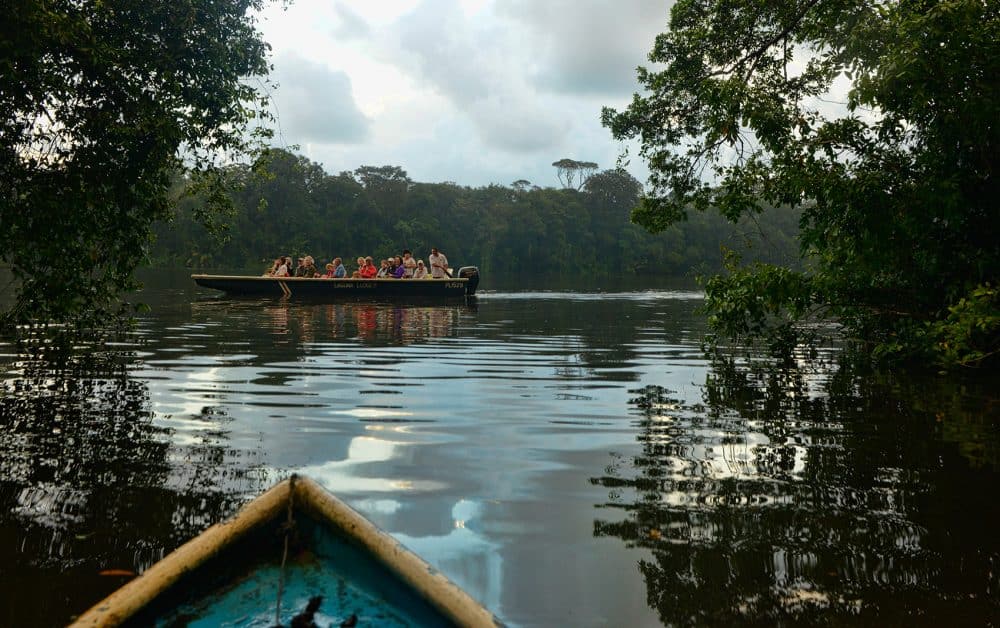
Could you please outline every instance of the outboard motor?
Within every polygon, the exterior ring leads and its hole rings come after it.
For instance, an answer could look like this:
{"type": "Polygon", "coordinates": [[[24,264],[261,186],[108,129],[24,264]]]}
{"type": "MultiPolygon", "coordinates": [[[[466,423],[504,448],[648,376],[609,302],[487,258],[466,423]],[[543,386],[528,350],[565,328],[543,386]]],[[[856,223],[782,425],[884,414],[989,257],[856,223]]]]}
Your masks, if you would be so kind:
{"type": "Polygon", "coordinates": [[[464,266],[458,270],[455,276],[458,278],[464,278],[468,279],[468,283],[466,285],[466,295],[470,296],[474,295],[478,286],[480,278],[478,267],[472,266],[464,266]]]}

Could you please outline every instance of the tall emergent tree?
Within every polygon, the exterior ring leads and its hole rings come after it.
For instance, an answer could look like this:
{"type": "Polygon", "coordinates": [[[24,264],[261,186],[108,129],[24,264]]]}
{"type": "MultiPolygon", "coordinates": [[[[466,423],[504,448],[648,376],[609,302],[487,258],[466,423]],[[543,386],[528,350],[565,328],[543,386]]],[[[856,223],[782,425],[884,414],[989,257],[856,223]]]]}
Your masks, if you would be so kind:
{"type": "Polygon", "coordinates": [[[264,111],[265,97],[257,86],[269,70],[268,49],[255,25],[254,13],[268,0],[13,0],[5,9],[0,28],[0,253],[20,285],[14,306],[4,313],[5,322],[78,320],[117,312],[117,296],[134,285],[131,272],[147,255],[153,221],[169,215],[168,186],[177,171],[211,188],[223,165],[245,154],[255,143],[256,118],[264,111]]]}
{"type": "Polygon", "coordinates": [[[564,188],[580,190],[584,185],[589,177],[597,170],[598,164],[594,162],[579,161],[568,158],[564,158],[552,163],[552,165],[557,168],[557,177],[564,188]]]}
{"type": "Polygon", "coordinates": [[[783,3],[742,0],[679,0],[672,8],[669,31],[658,36],[649,59],[663,66],[638,70],[644,90],[624,111],[604,110],[603,120],[617,139],[638,138],[651,170],[649,192],[634,213],[634,219],[656,231],[685,218],[687,210],[714,207],[731,219],[754,213],[765,203],[802,206],[801,249],[808,270],[798,273],[772,266],[738,267],[707,283],[707,307],[716,330],[737,340],[765,337],[787,347],[801,336],[801,320],[818,315],[837,319],[877,357],[930,360],[942,364],[977,364],[997,358],[1000,347],[1000,188],[996,179],[1000,169],[1000,4],[984,0],[932,0],[908,2],[873,2],[866,0],[791,0],[783,3]]]}

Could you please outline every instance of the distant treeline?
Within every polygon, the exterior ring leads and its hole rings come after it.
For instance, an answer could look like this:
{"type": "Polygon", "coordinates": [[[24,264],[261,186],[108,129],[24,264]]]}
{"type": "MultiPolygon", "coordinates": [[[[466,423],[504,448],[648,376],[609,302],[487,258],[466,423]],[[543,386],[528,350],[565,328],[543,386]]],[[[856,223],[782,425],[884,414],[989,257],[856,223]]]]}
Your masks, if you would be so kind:
{"type": "Polygon", "coordinates": [[[742,252],[745,258],[788,264],[798,258],[798,211],[778,207],[735,226],[712,212],[691,212],[690,219],[654,236],[629,221],[630,213],[641,192],[641,183],[621,169],[593,173],[579,189],[541,188],[521,179],[508,186],[465,187],[450,183],[419,183],[411,181],[404,170],[396,166],[365,167],[331,176],[305,157],[274,148],[256,168],[233,168],[230,172],[235,210],[221,236],[214,236],[198,218],[207,203],[196,195],[181,197],[174,220],[156,226],[157,240],[151,253],[154,266],[262,268],[278,254],[311,255],[324,262],[337,255],[348,261],[364,254],[380,259],[408,247],[418,257],[425,259],[433,245],[445,252],[453,265],[472,264],[493,275],[553,274],[597,277],[654,275],[675,276],[719,270],[722,261],[721,246],[742,252]]]}

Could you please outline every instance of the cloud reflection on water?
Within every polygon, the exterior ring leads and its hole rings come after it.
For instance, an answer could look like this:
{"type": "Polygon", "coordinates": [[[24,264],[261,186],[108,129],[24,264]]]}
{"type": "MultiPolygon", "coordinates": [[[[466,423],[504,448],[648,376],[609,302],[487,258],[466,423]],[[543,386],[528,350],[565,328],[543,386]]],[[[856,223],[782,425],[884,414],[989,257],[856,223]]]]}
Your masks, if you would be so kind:
{"type": "Polygon", "coordinates": [[[48,591],[43,622],[26,607],[10,605],[4,625],[58,624],[103,593],[97,571],[110,563],[141,569],[189,536],[227,515],[272,481],[295,470],[311,474],[515,624],[550,625],[723,623],[756,617],[803,622],[819,609],[850,622],[860,600],[868,618],[907,619],[895,599],[942,618],[961,598],[964,610],[985,618],[1000,553],[991,531],[1000,521],[996,505],[982,499],[995,479],[1000,439],[990,418],[974,414],[992,398],[973,387],[932,396],[922,388],[895,393],[900,385],[798,369],[752,377],[703,360],[694,296],[657,294],[572,296],[541,292],[530,298],[486,295],[475,308],[178,298],[173,292],[143,321],[114,368],[32,361],[5,346],[0,451],[0,517],[0,580],[16,573],[18,598],[48,591]],[[652,386],[672,391],[645,409],[636,405],[636,392],[652,386]]]}

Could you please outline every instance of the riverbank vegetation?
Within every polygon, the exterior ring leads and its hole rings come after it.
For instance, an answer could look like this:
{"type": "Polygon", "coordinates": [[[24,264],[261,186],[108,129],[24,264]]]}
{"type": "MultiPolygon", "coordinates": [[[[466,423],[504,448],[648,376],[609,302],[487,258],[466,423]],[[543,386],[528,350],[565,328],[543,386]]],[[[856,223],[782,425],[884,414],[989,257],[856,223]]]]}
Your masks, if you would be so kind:
{"type": "Polygon", "coordinates": [[[200,187],[208,209],[227,202],[219,187],[221,167],[251,153],[269,133],[259,120],[269,117],[263,81],[269,72],[268,51],[254,17],[267,0],[223,2],[191,0],[180,3],[152,2],[17,2],[6,10],[0,28],[0,210],[0,255],[15,279],[7,288],[18,293],[1,317],[4,326],[35,322],[103,324],[126,313],[119,296],[136,286],[132,271],[146,260],[153,222],[169,216],[171,175],[183,171],[187,183],[200,187]]]}
{"type": "Polygon", "coordinates": [[[742,251],[746,256],[768,263],[785,263],[795,258],[799,210],[778,207],[735,224],[709,213],[655,235],[630,222],[630,212],[638,200],[642,185],[624,170],[604,170],[560,189],[538,187],[525,180],[474,188],[450,183],[416,183],[398,166],[362,166],[352,171],[328,174],[320,165],[285,149],[270,149],[254,167],[238,166],[228,169],[235,212],[228,217],[228,229],[207,229],[201,222],[206,199],[194,194],[180,199],[174,220],[157,224],[153,258],[155,265],[197,268],[261,268],[277,254],[312,255],[318,259],[372,255],[379,259],[407,248],[424,257],[433,245],[442,249],[454,263],[472,263],[493,276],[548,275],[599,277],[682,276],[721,268],[721,247],[742,251]]]}
{"type": "Polygon", "coordinates": [[[652,172],[646,194],[633,217],[654,232],[668,229],[710,208],[735,221],[758,214],[763,206],[788,205],[802,208],[800,251],[803,269],[731,258],[727,271],[707,283],[707,309],[717,334],[739,343],[762,341],[783,354],[810,337],[808,321],[836,319],[864,351],[877,359],[957,367],[1000,363],[1000,214],[997,175],[1000,163],[1000,10],[995,3],[969,0],[872,4],[855,0],[799,0],[781,3],[709,0],[684,0],[673,5],[669,31],[658,36],[649,58],[656,65],[638,72],[644,90],[624,111],[604,110],[604,121],[617,139],[638,139],[652,172]]]}

